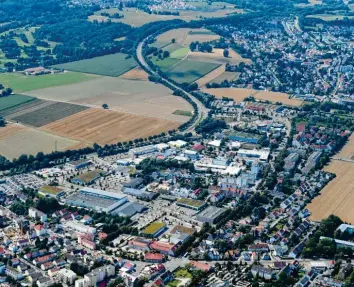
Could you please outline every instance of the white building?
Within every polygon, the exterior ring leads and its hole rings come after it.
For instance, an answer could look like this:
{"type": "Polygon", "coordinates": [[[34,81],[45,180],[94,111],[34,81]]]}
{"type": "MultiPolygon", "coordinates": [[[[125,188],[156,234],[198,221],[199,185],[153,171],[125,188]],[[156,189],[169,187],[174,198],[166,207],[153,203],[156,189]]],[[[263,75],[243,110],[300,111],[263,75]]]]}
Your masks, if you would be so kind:
{"type": "Polygon", "coordinates": [[[138,156],[147,154],[157,152],[158,150],[156,146],[157,145],[149,145],[145,146],[131,149],[129,151],[129,156],[132,157],[136,157],[138,156]]]}
{"type": "Polygon", "coordinates": [[[257,158],[261,161],[267,161],[270,153],[270,150],[268,149],[257,150],[255,149],[251,150],[243,149],[239,149],[237,153],[238,156],[242,157],[257,158]]]}
{"type": "Polygon", "coordinates": [[[67,269],[63,268],[57,272],[57,277],[59,281],[69,285],[72,285],[76,279],[77,277],[76,273],[69,269],[67,269]]]}
{"type": "Polygon", "coordinates": [[[89,273],[84,276],[84,280],[89,284],[84,287],[88,286],[88,287],[92,286],[96,286],[97,284],[98,283],[104,280],[104,279],[115,275],[115,267],[112,265],[105,265],[107,266],[100,267],[93,270],[89,273]]]}
{"type": "Polygon", "coordinates": [[[172,141],[168,142],[168,145],[172,147],[182,148],[183,147],[187,145],[187,142],[186,142],[182,140],[178,140],[176,141],[172,141]]]}
{"type": "Polygon", "coordinates": [[[34,219],[38,219],[43,222],[46,222],[47,220],[47,214],[44,213],[37,209],[36,208],[30,207],[28,211],[29,213],[29,217],[33,218],[34,219]]]}
{"type": "Polygon", "coordinates": [[[95,234],[96,232],[96,228],[91,227],[83,224],[77,221],[72,220],[74,221],[69,221],[65,223],[65,226],[68,228],[81,233],[95,234]]]}

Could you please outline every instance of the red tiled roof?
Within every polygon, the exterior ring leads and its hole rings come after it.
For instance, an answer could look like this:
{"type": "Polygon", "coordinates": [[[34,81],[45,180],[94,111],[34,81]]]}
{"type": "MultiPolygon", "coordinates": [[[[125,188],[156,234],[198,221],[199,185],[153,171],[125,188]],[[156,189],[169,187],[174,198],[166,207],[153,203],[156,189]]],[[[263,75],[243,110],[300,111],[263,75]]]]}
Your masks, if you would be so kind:
{"type": "Polygon", "coordinates": [[[157,254],[151,253],[147,253],[145,256],[145,260],[163,260],[163,258],[164,258],[162,254],[156,253],[157,254]]]}

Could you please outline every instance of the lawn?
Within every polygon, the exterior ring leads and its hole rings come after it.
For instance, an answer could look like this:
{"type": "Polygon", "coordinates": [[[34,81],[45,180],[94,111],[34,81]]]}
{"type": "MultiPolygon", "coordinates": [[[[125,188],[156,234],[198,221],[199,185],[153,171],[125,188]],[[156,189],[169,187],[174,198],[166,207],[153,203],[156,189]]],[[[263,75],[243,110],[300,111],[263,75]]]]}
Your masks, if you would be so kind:
{"type": "Polygon", "coordinates": [[[14,94],[16,95],[11,95],[7,97],[0,97],[0,111],[20,105],[27,102],[34,101],[36,98],[29,96],[20,95],[14,94]]]}
{"type": "Polygon", "coordinates": [[[51,87],[63,85],[67,85],[81,82],[90,80],[94,78],[94,76],[81,73],[67,72],[68,73],[63,73],[49,74],[37,76],[28,76],[17,73],[8,73],[0,74],[0,83],[6,87],[10,87],[17,93],[25,92],[33,90],[41,89],[51,87]]]}
{"type": "Polygon", "coordinates": [[[137,66],[135,59],[131,57],[126,54],[120,53],[109,55],[94,58],[62,64],[56,65],[52,67],[56,68],[61,69],[78,72],[108,76],[118,77],[128,71],[137,66]]]}
{"type": "Polygon", "coordinates": [[[191,273],[185,268],[180,268],[179,270],[174,273],[176,279],[177,278],[189,278],[191,279],[193,277],[191,273]]]}
{"type": "Polygon", "coordinates": [[[169,69],[166,73],[167,76],[178,83],[187,83],[189,84],[197,80],[215,69],[220,66],[219,64],[204,62],[185,60],[183,60],[169,69]]]}

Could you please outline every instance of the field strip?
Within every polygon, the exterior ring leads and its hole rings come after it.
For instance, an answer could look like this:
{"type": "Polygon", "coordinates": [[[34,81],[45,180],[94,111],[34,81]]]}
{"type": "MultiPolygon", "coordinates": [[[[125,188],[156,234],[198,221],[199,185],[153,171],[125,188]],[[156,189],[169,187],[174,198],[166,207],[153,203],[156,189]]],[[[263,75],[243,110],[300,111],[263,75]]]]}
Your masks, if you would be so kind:
{"type": "Polygon", "coordinates": [[[203,88],[206,84],[210,82],[221,75],[221,74],[225,72],[225,65],[222,65],[220,66],[209,73],[202,77],[196,81],[195,81],[198,85],[198,87],[203,88]]]}

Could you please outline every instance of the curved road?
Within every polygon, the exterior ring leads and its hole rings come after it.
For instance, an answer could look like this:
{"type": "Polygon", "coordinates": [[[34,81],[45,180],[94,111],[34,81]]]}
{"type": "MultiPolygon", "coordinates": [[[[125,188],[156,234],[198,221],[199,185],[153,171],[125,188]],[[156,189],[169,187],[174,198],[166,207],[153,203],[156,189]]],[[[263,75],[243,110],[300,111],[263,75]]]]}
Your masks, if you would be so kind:
{"type": "Polygon", "coordinates": [[[198,112],[198,116],[196,120],[192,124],[185,132],[194,132],[195,128],[201,120],[207,118],[208,112],[209,110],[196,98],[193,95],[177,86],[168,79],[169,78],[162,77],[153,70],[148,64],[145,60],[143,54],[143,47],[145,43],[149,38],[149,36],[139,43],[139,44],[136,51],[141,67],[142,66],[149,71],[150,74],[155,75],[160,77],[170,84],[172,86],[177,89],[184,91],[189,98],[197,105],[198,112]]]}

